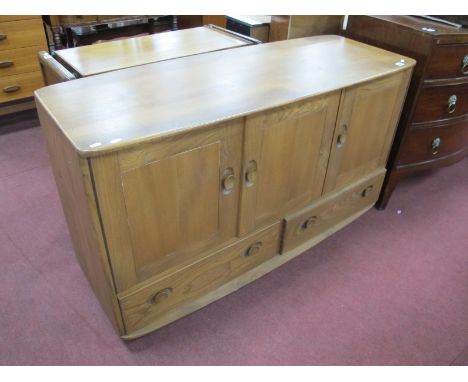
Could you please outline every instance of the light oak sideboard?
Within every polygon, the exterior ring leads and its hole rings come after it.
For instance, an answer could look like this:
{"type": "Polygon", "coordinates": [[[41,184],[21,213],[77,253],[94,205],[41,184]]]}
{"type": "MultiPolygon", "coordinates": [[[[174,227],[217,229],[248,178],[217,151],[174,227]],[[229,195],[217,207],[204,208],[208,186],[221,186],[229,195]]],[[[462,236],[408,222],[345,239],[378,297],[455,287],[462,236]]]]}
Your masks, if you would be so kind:
{"type": "Polygon", "coordinates": [[[357,218],[375,204],[385,173],[385,165],[415,60],[338,36],[319,36],[270,43],[182,58],[118,71],[51,86],[35,92],[41,122],[48,144],[51,162],[77,257],[102,306],[122,338],[136,338],[190,313],[258,278],[298,255],[357,218]],[[168,89],[164,94],[153,90],[160,87],[168,89]]]}

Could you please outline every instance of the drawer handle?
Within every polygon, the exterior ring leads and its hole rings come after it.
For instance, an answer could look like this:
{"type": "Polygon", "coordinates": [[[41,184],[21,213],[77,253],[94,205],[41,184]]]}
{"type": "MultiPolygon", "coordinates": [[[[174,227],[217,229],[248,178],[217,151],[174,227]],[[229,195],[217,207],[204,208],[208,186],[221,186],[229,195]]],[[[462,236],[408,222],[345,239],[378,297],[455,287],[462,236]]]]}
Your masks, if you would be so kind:
{"type": "Polygon", "coordinates": [[[256,242],[249,247],[244,254],[245,257],[250,257],[255,255],[259,253],[263,242],[259,241],[257,242],[256,242]]]}
{"type": "Polygon", "coordinates": [[[3,88],[3,91],[6,93],[12,93],[17,91],[21,89],[21,86],[17,84],[13,84],[15,85],[9,85],[3,88]]]}
{"type": "Polygon", "coordinates": [[[306,219],[301,226],[301,230],[304,231],[309,229],[317,222],[318,218],[319,217],[314,215],[306,219]]]}
{"type": "Polygon", "coordinates": [[[10,60],[2,60],[4,61],[0,61],[0,68],[7,68],[13,66],[14,62],[10,60]]]}
{"type": "Polygon", "coordinates": [[[362,194],[361,192],[362,197],[366,197],[373,191],[374,187],[375,186],[371,185],[367,187],[362,191],[362,194]]]}
{"type": "Polygon", "coordinates": [[[256,182],[258,174],[257,161],[253,160],[248,163],[246,172],[245,173],[245,177],[246,185],[250,187],[251,186],[256,182]]]}
{"type": "Polygon", "coordinates": [[[8,37],[7,36],[5,33],[1,33],[0,31],[0,41],[4,40],[8,37]]]}
{"type": "Polygon", "coordinates": [[[346,124],[344,125],[343,125],[341,134],[337,136],[337,147],[340,148],[346,143],[347,139],[348,132],[348,128],[346,124]]]}
{"type": "Polygon", "coordinates": [[[447,107],[447,112],[450,114],[454,112],[456,108],[457,98],[457,96],[455,95],[451,95],[448,100],[447,107]]]}
{"type": "Polygon", "coordinates": [[[166,288],[159,291],[153,296],[148,300],[148,303],[152,305],[159,303],[162,301],[166,300],[172,293],[173,289],[169,287],[170,288],[166,288]]]}
{"type": "Polygon", "coordinates": [[[222,181],[222,187],[225,194],[227,194],[231,193],[234,188],[235,184],[235,179],[234,172],[233,168],[227,168],[224,172],[223,178],[222,181]]]}
{"type": "Polygon", "coordinates": [[[466,55],[463,59],[461,67],[461,70],[464,75],[468,74],[468,55],[466,55]]]}
{"type": "Polygon", "coordinates": [[[438,154],[441,142],[441,139],[438,137],[432,141],[431,146],[432,154],[434,155],[438,154]]]}

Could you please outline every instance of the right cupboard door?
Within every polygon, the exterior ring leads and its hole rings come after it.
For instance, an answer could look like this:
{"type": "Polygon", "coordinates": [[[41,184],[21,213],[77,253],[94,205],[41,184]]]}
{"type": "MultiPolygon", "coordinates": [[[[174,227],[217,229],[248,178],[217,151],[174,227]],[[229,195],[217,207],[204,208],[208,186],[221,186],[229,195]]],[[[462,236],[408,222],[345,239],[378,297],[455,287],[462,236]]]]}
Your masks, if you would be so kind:
{"type": "Polygon", "coordinates": [[[244,139],[243,170],[239,232],[241,236],[256,229],[281,219],[287,214],[310,203],[321,195],[329,157],[329,151],[335,125],[340,96],[340,92],[334,92],[329,94],[298,102],[271,110],[257,113],[246,118],[244,139]]]}
{"type": "Polygon", "coordinates": [[[332,144],[330,157],[324,189],[324,194],[336,190],[361,178],[377,169],[385,166],[401,110],[408,83],[410,71],[404,71],[387,77],[351,87],[343,90],[337,122],[332,144]]]}

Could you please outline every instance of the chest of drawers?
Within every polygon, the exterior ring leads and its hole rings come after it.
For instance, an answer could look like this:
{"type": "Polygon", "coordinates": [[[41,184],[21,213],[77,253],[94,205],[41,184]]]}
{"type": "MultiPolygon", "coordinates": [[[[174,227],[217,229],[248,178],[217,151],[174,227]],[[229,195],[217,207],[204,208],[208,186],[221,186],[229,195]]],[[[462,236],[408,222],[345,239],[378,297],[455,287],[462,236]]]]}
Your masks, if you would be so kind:
{"type": "Polygon", "coordinates": [[[434,169],[451,164],[465,157],[468,152],[468,30],[464,28],[457,28],[411,16],[349,16],[345,36],[411,57],[417,60],[414,72],[389,160],[387,176],[377,206],[384,209],[394,189],[402,178],[422,170],[434,169]]]}
{"type": "Polygon", "coordinates": [[[44,85],[43,82],[37,57],[37,53],[42,50],[47,49],[47,46],[41,16],[0,16],[0,104],[8,103],[11,101],[17,101],[32,97],[34,91],[44,85]]]}
{"type": "Polygon", "coordinates": [[[135,338],[188,314],[252,281],[296,256],[352,221],[374,205],[385,174],[385,165],[414,62],[402,56],[336,36],[321,36],[250,46],[135,67],[47,87],[35,92],[41,122],[47,141],[53,169],[77,257],[105,311],[123,338],[135,338]],[[163,94],[153,89],[171,84],[163,94]],[[80,99],[80,109],[73,107],[75,99],[80,99]]]}

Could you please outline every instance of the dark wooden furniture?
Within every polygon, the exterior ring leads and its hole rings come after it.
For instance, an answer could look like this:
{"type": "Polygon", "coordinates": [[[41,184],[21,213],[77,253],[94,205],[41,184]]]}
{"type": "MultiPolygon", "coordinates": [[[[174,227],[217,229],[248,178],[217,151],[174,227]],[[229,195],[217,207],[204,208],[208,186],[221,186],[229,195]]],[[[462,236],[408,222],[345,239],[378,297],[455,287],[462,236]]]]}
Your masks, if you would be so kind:
{"type": "Polygon", "coordinates": [[[269,42],[269,32],[270,28],[271,16],[267,16],[263,15],[259,16],[251,15],[227,15],[226,18],[227,21],[226,28],[230,30],[241,34],[247,36],[252,37],[263,42],[269,42]]]}
{"type": "Polygon", "coordinates": [[[87,45],[99,40],[106,40],[123,36],[128,37],[143,33],[151,34],[165,30],[177,30],[177,16],[151,15],[127,15],[123,16],[105,15],[98,16],[90,15],[52,15],[43,17],[48,35],[50,51],[79,46],[87,45]]]}
{"type": "Polygon", "coordinates": [[[385,208],[392,193],[399,180],[420,170],[434,169],[451,164],[465,157],[468,152],[468,29],[452,27],[413,16],[350,16],[344,33],[347,37],[399,53],[417,60],[410,86],[387,167],[388,171],[377,206],[381,209],[385,208]]]}

